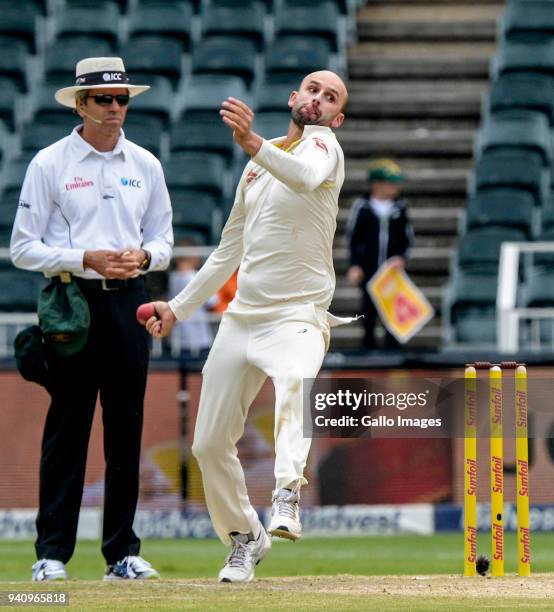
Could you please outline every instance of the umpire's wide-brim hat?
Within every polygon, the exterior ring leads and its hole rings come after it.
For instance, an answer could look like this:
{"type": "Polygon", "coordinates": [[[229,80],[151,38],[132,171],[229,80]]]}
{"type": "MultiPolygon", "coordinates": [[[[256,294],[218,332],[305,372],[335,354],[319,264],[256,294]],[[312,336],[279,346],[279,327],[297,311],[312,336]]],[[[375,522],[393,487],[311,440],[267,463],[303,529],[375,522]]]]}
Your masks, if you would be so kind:
{"type": "Polygon", "coordinates": [[[79,91],[100,88],[125,88],[129,90],[130,97],[136,96],[148,90],[151,86],[131,84],[124,67],[123,59],[116,57],[99,57],[97,58],[86,58],[78,62],[76,68],[76,82],[74,86],[66,87],[58,90],[55,94],[56,101],[70,108],[75,108],[75,94],[79,91]]]}

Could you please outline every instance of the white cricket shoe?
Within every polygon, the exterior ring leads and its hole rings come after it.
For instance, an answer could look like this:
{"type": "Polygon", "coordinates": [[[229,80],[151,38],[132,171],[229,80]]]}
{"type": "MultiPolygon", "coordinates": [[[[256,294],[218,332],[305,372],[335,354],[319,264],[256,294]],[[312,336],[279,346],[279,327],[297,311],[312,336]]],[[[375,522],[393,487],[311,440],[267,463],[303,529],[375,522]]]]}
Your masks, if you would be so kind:
{"type": "Polygon", "coordinates": [[[302,534],[302,527],[299,514],[300,487],[298,484],[293,490],[285,489],[280,489],[274,492],[272,503],[272,516],[268,530],[269,534],[294,541],[299,539],[302,534]]]}
{"type": "Polygon", "coordinates": [[[224,566],[219,573],[219,582],[250,582],[254,577],[254,572],[255,566],[264,558],[271,548],[271,539],[268,535],[263,526],[260,525],[260,534],[256,540],[251,531],[248,535],[235,532],[231,533],[232,545],[231,551],[226,559],[224,566]]]}
{"type": "Polygon", "coordinates": [[[136,579],[144,580],[159,579],[160,577],[159,573],[153,568],[151,564],[139,556],[128,556],[115,564],[107,566],[103,579],[105,581],[136,579]]]}
{"type": "Polygon", "coordinates": [[[64,563],[58,560],[42,559],[36,562],[32,567],[33,572],[32,581],[60,581],[67,580],[68,578],[64,563]]]}

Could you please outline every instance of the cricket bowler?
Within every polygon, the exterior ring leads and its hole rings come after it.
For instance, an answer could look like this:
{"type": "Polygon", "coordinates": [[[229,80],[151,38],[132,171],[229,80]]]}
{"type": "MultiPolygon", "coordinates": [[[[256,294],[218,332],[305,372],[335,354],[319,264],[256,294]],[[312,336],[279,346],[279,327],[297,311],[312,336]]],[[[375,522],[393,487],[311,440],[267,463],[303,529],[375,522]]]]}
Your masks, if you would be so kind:
{"type": "Polygon", "coordinates": [[[316,378],[328,346],[330,325],[347,322],[327,313],[335,288],[332,248],[336,225],[339,193],[344,180],[344,156],[332,130],[341,127],[348,95],[345,84],[336,73],[320,70],[305,77],[298,90],[290,94],[291,119],[286,136],[268,142],[252,130],[254,112],[243,102],[230,97],[222,103],[220,114],[238,144],[250,157],[237,188],[234,203],[219,245],[186,288],[169,302],[153,302],[157,316],[146,321],[147,330],[157,339],[168,335],[176,321],[186,319],[223,285],[239,266],[237,294],[224,315],[203,371],[203,382],[192,450],[201,468],[207,506],[217,534],[231,550],[218,576],[221,582],[247,582],[253,579],[255,566],[271,549],[271,535],[296,540],[302,536],[299,515],[300,488],[308,483],[303,474],[312,440],[303,436],[303,379],[316,378]],[[242,435],[248,410],[268,376],[275,387],[275,484],[271,521],[267,533],[249,499],[236,445],[242,435]]]}

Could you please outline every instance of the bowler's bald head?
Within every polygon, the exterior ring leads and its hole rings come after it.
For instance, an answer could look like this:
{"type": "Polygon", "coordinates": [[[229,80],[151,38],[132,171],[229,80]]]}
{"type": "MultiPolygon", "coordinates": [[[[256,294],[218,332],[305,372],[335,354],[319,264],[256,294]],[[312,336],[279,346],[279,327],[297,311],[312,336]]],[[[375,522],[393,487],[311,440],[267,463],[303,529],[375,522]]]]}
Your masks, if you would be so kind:
{"type": "Polygon", "coordinates": [[[333,71],[327,70],[322,70],[320,71],[316,71],[307,75],[302,81],[301,86],[311,81],[317,82],[335,91],[341,102],[341,111],[344,109],[348,101],[348,92],[345,84],[341,77],[333,71]]]}

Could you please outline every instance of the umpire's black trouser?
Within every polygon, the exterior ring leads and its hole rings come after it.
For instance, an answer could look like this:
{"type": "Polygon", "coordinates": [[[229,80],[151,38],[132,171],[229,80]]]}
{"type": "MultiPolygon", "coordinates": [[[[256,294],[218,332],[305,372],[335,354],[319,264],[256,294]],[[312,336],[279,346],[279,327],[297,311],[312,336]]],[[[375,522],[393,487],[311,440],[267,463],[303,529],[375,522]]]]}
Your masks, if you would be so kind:
{"type": "Polygon", "coordinates": [[[90,307],[91,327],[87,344],[81,353],[71,357],[48,355],[49,389],[52,399],[45,425],[40,466],[40,492],[36,548],[37,557],[67,562],[73,554],[84,481],[88,445],[96,401],[99,392],[102,409],[104,432],[104,452],[106,464],[102,551],[108,563],[112,564],[126,556],[139,554],[140,541],[132,529],[138,495],[140,447],[143,418],[143,402],[146,384],[149,350],[148,334],[135,318],[136,307],[149,300],[142,279],[133,279],[131,286],[109,291],[98,288],[81,287],[90,307]]]}

